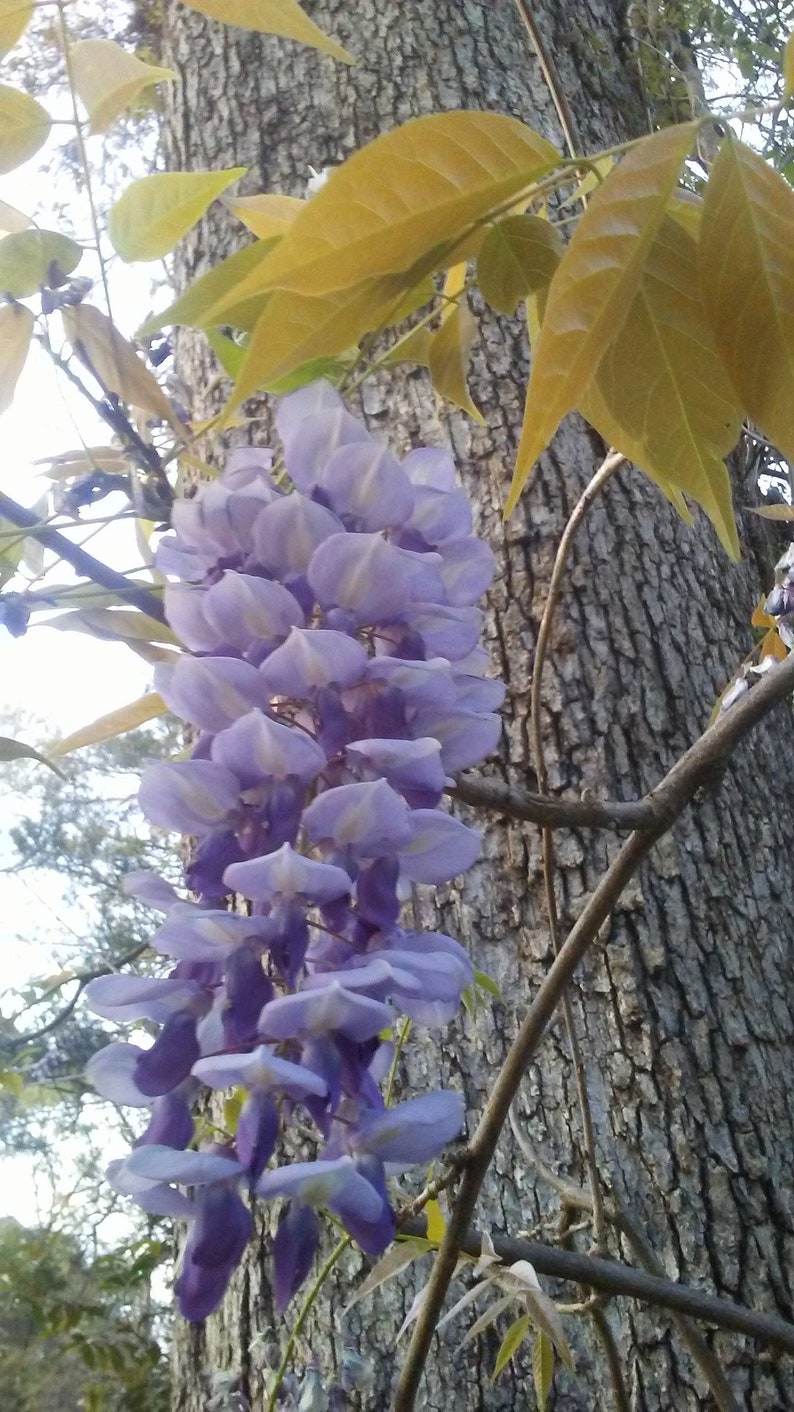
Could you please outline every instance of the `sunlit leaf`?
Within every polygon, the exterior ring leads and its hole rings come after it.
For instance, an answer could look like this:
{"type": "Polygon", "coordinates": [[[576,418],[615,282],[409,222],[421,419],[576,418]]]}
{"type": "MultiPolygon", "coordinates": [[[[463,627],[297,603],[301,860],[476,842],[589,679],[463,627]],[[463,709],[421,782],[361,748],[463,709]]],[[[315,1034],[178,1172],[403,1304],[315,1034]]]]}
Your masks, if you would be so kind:
{"type": "Polygon", "coordinates": [[[32,223],[32,218],[26,215],[15,207],[4,201],[0,201],[0,231],[16,234],[29,228],[32,223]]]}
{"type": "Polygon", "coordinates": [[[320,357],[312,359],[296,368],[284,377],[268,384],[267,391],[277,396],[283,396],[319,379],[324,379],[337,384],[355,361],[357,350],[353,349],[337,357],[320,357]]]}
{"type": "Polygon", "coordinates": [[[38,151],[46,140],[51,127],[51,119],[43,107],[32,96],[0,83],[0,174],[8,173],[26,161],[38,151]]]}
{"type": "Polygon", "coordinates": [[[667,214],[681,225],[692,238],[697,241],[700,235],[700,226],[703,208],[702,198],[679,188],[668,204],[667,214]]]}
{"type": "Polygon", "coordinates": [[[17,382],[26,361],[34,330],[34,317],[31,311],[23,306],[15,304],[0,305],[0,413],[4,412],[12,403],[17,382]]]}
{"type": "Polygon", "coordinates": [[[385,366],[390,366],[405,362],[427,367],[433,338],[433,331],[425,325],[410,331],[393,346],[384,357],[385,366]]]}
{"type": "Polygon", "coordinates": [[[533,1345],[532,1354],[532,1366],[537,1406],[538,1412],[546,1412],[548,1396],[552,1384],[554,1373],[554,1348],[550,1339],[542,1332],[538,1332],[533,1345]]]}
{"type": "Polygon", "coordinates": [[[648,251],[645,267],[621,331],[599,363],[595,383],[577,405],[605,439],[655,479],[668,495],[670,487],[695,499],[709,516],[728,554],[736,560],[740,553],[725,459],[738,440],[743,413],[714,345],[700,294],[697,247],[681,226],[665,217],[648,251]]]}
{"type": "Polygon", "coordinates": [[[430,1248],[427,1241],[412,1239],[410,1240],[397,1242],[381,1257],[363,1282],[354,1293],[348,1303],[347,1309],[395,1277],[421,1256],[427,1254],[430,1248]]]}
{"type": "Polygon", "coordinates": [[[377,275],[400,275],[412,285],[420,276],[455,263],[455,246],[470,228],[511,208],[516,198],[559,161],[559,154],[549,143],[517,120],[495,114],[456,111],[415,119],[373,141],[337,168],[288,229],[283,240],[243,292],[270,287],[290,288],[309,296],[339,291],[377,275]]]}
{"type": "Polygon", "coordinates": [[[140,337],[146,337],[167,325],[185,325],[197,328],[205,328],[225,324],[244,329],[252,327],[261,312],[268,295],[262,292],[241,303],[230,297],[242,278],[260,265],[276,241],[272,238],[265,241],[257,241],[232,254],[194,281],[187,290],[162,312],[147,319],[139,331],[140,337]]]}
{"type": "Polygon", "coordinates": [[[71,274],[80,261],[83,251],[78,243],[59,232],[37,229],[26,229],[22,232],[6,235],[0,242],[0,290],[17,298],[25,298],[36,293],[46,286],[60,282],[60,277],[71,274]]]}
{"type": "Polygon", "coordinates": [[[766,656],[773,656],[779,661],[784,661],[789,656],[789,651],[780,636],[776,627],[768,631],[758,646],[760,661],[766,656]]]}
{"type": "Polygon", "coordinates": [[[498,985],[492,977],[485,972],[475,969],[474,972],[474,983],[480,989],[485,991],[504,1004],[504,999],[501,991],[498,985]]]}
{"type": "Polygon", "coordinates": [[[543,323],[533,359],[520,446],[514,475],[505,513],[511,513],[531,470],[555,432],[562,417],[580,402],[607,349],[619,335],[640,280],[647,252],[656,233],[696,133],[695,123],[661,131],[637,144],[612,171],[590,200],[549,288],[543,323]]]}
{"type": "Polygon", "coordinates": [[[104,39],[89,39],[73,44],[69,53],[75,90],[89,116],[91,132],[104,133],[125,110],[135,104],[144,90],[149,86],[177,78],[173,70],[146,64],[113,41],[104,39]]]}
{"type": "Polygon", "coordinates": [[[63,309],[62,314],[65,334],[77,354],[96,374],[104,386],[126,402],[168,422],[179,432],[181,428],[168,399],[152,374],[134,348],[118,331],[105,314],[94,306],[83,304],[63,309]]]}
{"type": "Polygon", "coordinates": [[[326,53],[342,62],[354,64],[353,56],[328,36],[305,14],[296,0],[185,0],[189,7],[209,17],[226,24],[291,39],[326,53]]]}
{"type": "Polygon", "coordinates": [[[234,381],[239,377],[246,355],[246,348],[216,329],[206,329],[205,335],[223,370],[229,379],[234,381]]]}
{"type": "Polygon", "coordinates": [[[63,613],[44,621],[47,627],[65,631],[77,630],[100,639],[124,641],[145,644],[167,644],[178,647],[178,641],[169,627],[146,614],[131,610],[107,608],[87,608],[63,613]]]}
{"type": "Polygon", "coordinates": [[[722,143],[706,189],[701,232],[701,275],[706,305],[718,350],[746,411],[787,458],[794,459],[794,243],[794,192],[774,169],[743,144],[730,139],[722,143]]]}
{"type": "Polygon", "coordinates": [[[520,1346],[528,1331],[530,1323],[528,1315],[523,1315],[512,1323],[503,1339],[497,1354],[491,1379],[495,1381],[514,1356],[520,1346]]]}
{"type": "Polygon", "coordinates": [[[46,757],[33,747],[20,741],[5,737],[0,737],[0,762],[5,763],[21,759],[31,759],[48,767],[62,778],[64,777],[61,771],[46,757]]]}
{"type": "Polygon", "coordinates": [[[310,296],[289,290],[275,290],[252,333],[247,357],[236,386],[231,406],[236,407],[258,389],[270,387],[312,359],[331,356],[345,352],[357,343],[362,334],[376,327],[394,305],[396,296],[388,280],[368,280],[363,284],[325,296],[310,296]]]}
{"type": "Polygon", "coordinates": [[[461,1343],[461,1348],[473,1341],[495,1323],[500,1316],[513,1302],[513,1296],[509,1294],[500,1297],[481,1314],[467,1332],[461,1343]]]}
{"type": "Polygon", "coordinates": [[[470,351],[477,332],[477,324],[469,309],[463,289],[466,271],[465,263],[451,269],[443,288],[447,298],[457,302],[445,305],[440,326],[433,334],[429,342],[427,362],[434,391],[460,408],[480,424],[484,426],[484,419],[470,397],[467,381],[467,373],[470,351]]]}
{"type": "Polygon", "coordinates": [[[46,466],[46,470],[38,473],[54,481],[62,481],[97,470],[101,470],[109,474],[126,475],[129,469],[129,464],[120,448],[109,446],[98,446],[69,450],[52,457],[40,458],[32,463],[38,466],[46,466]]]}
{"type": "Polygon", "coordinates": [[[33,0],[0,0],[0,59],[14,47],[25,31],[33,14],[34,6],[33,0]]]}
{"type": "Polygon", "coordinates": [[[115,250],[127,262],[158,259],[170,252],[178,242],[205,213],[210,204],[233,182],[245,174],[245,168],[240,167],[222,171],[190,173],[186,172],[159,173],[133,181],[111,208],[108,224],[108,234],[115,250]]]}
{"type": "Polygon", "coordinates": [[[268,239],[275,236],[281,236],[305,207],[305,201],[280,194],[258,194],[256,195],[233,198],[223,198],[223,204],[260,239],[268,239]]]}
{"type": "Polygon", "coordinates": [[[554,1301],[540,1289],[526,1288],[522,1293],[523,1300],[531,1321],[538,1330],[549,1338],[561,1360],[569,1371],[574,1371],[572,1354],[564,1333],[561,1319],[554,1301]]]}
{"type": "Polygon", "coordinates": [[[557,267],[563,246],[557,231],[549,222],[532,215],[513,215],[496,224],[486,234],[477,260],[477,282],[483,297],[498,313],[513,315],[519,303],[542,284],[548,284],[557,267]]]}
{"type": "Polygon", "coordinates": [[[104,715],[55,744],[49,751],[50,757],[61,757],[74,751],[118,737],[165,713],[167,707],[157,692],[150,692],[140,697],[133,702],[104,715]]]}
{"type": "Polygon", "coordinates": [[[438,1200],[433,1199],[427,1202],[424,1212],[426,1219],[427,1239],[435,1245],[439,1245],[443,1239],[446,1229],[446,1222],[438,1200]]]}

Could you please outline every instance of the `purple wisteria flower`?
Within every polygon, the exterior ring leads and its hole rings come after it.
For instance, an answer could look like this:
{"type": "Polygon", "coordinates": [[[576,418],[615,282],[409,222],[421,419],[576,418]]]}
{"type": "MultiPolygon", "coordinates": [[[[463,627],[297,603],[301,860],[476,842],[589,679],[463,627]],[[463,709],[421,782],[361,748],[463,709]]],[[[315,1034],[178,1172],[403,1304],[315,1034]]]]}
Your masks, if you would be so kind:
{"type": "Polygon", "coordinates": [[[168,621],[190,654],[157,671],[156,684],[170,708],[198,732],[190,758],[149,766],[141,783],[141,806],[152,823],[194,839],[185,875],[193,902],[153,875],[130,874],[125,890],[166,914],[151,943],[173,966],[164,977],[104,976],[87,986],[88,1002],[99,1016],[136,1026],[130,1039],[112,1043],[89,1061],[88,1076],[104,1097],[149,1111],[149,1123],[132,1152],[109,1167],[111,1184],[150,1211],[190,1222],[175,1289],[183,1316],[200,1321],[217,1306],[254,1228],[247,1199],[284,1202],[272,1249],[276,1303],[284,1309],[308,1274],[321,1236],[317,1210],[327,1209],[368,1254],[379,1254],[394,1237],[387,1175],[431,1160],[462,1130],[463,1096],[441,1091],[387,1107],[380,1088],[391,1061],[393,1028],[399,1015],[424,1026],[449,1023],[474,975],[467,953],[452,937],[402,928],[402,903],[415,884],[442,886],[475,863],[481,837],[441,807],[449,775],[486,757],[497,745],[503,688],[488,677],[478,601],[494,574],[491,551],[472,535],[472,516],[447,451],[416,449],[401,462],[350,414],[331,385],[317,382],[285,399],[276,415],[290,491],[272,476],[273,454],[257,448],[232,452],[225,474],[174,508],[173,528],[158,550],[168,621]],[[237,1090],[235,1129],[223,1146],[196,1151],[191,1104],[201,1090],[237,1090]],[[281,1136],[296,1115],[317,1132],[315,1160],[273,1166],[281,1136]]]}

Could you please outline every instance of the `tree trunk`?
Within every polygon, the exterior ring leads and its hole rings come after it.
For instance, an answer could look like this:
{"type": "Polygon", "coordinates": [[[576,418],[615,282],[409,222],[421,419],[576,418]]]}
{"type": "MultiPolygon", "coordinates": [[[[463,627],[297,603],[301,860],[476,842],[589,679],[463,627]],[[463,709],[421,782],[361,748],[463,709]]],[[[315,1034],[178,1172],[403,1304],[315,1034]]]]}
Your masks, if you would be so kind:
{"type": "MultiPolygon", "coordinates": [[[[794,917],[794,744],[790,711],[779,709],[740,751],[711,797],[699,799],[654,851],[582,970],[572,1000],[593,1117],[599,1170],[606,1192],[624,1204],[669,1277],[792,1318],[792,991],[788,982],[794,917]]],[[[551,61],[543,71],[514,0],[373,0],[357,5],[327,0],[304,8],[359,59],[351,69],[291,44],[222,27],[177,4],[165,6],[165,61],[179,72],[167,125],[167,164],[180,170],[248,165],[247,188],[303,195],[309,168],[335,164],[379,133],[417,114],[468,106],[515,115],[565,147],[548,79],[565,93],[583,149],[589,152],[642,131],[645,110],[633,78],[620,0],[535,0],[530,7],[551,61]]],[[[553,793],[631,799],[650,789],[706,724],[714,701],[751,645],[749,619],[764,585],[754,556],[730,566],[702,516],[691,531],[639,472],[627,467],[608,485],[580,530],[559,606],[544,682],[544,743],[553,793]]],[[[527,720],[534,643],[560,531],[605,450],[595,433],[574,418],[557,437],[507,527],[500,521],[522,414],[529,356],[519,321],[485,321],[471,385],[487,426],[436,410],[424,376],[398,376],[362,391],[365,414],[396,447],[448,438],[500,567],[489,602],[488,635],[496,666],[509,683],[502,751],[491,772],[517,786],[532,782],[527,720]]],[[[461,886],[423,897],[424,921],[462,939],[505,997],[406,1053],[403,1078],[412,1095],[444,1081],[464,1088],[472,1117],[481,1111],[499,1064],[552,958],[537,829],[488,818],[483,859],[461,886]]],[[[200,1328],[178,1327],[173,1408],[204,1412],[235,1378],[242,1408],[263,1409],[263,1361],[294,1324],[299,1299],[281,1320],[272,1310],[265,1217],[260,1248],[253,1247],[221,1310],[200,1328]]],[[[418,1285],[406,1276],[344,1312],[367,1263],[353,1254],[322,1294],[299,1342],[298,1369],[316,1361],[329,1384],[348,1344],[371,1361],[375,1384],[350,1406],[387,1408],[401,1354],[394,1337],[418,1285]]],[[[688,1350],[664,1313],[617,1299],[604,1312],[618,1348],[630,1408],[682,1412],[716,1405],[688,1350]]],[[[526,1076],[519,1104],[520,1125],[541,1163],[572,1185],[587,1186],[575,1076],[562,1024],[556,1023],[526,1076]]],[[[429,1412],[527,1408],[532,1402],[528,1348],[492,1387],[494,1333],[458,1351],[465,1317],[438,1338],[419,1404],[429,1412]]],[[[505,1133],[481,1202],[478,1224],[499,1233],[558,1230],[559,1195],[505,1133]]],[[[792,1370],[740,1337],[706,1333],[739,1405],[760,1412],[794,1406],[792,1370]]],[[[575,919],[618,846],[613,834],[566,830],[555,835],[556,889],[563,930],[575,919]]],[[[618,1406],[592,1320],[569,1318],[565,1325],[576,1351],[577,1377],[559,1371],[549,1406],[574,1410],[618,1406]]],[[[239,228],[223,214],[209,218],[181,247],[176,269],[181,287],[240,240],[239,228]]],[[[178,365],[198,416],[212,409],[217,366],[201,338],[181,334],[178,365]]],[[[636,1253],[613,1235],[609,1253],[636,1262],[636,1253]]],[[[547,1289],[571,1302],[580,1295],[544,1280],[547,1289]]]]}

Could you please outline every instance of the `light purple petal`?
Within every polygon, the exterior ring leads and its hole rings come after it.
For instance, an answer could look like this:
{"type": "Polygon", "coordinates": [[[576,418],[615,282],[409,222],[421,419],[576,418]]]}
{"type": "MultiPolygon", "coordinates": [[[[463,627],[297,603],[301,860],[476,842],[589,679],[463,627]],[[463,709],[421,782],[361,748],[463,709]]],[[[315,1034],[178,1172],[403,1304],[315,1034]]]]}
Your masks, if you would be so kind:
{"type": "Polygon", "coordinates": [[[211,751],[212,759],[229,770],[247,787],[268,779],[283,780],[293,776],[306,786],[328,765],[325,753],[307,731],[272,720],[258,711],[251,711],[215,737],[211,751]]]}
{"type": "Polygon", "coordinates": [[[277,898],[289,899],[302,897],[315,904],[322,904],[348,895],[352,888],[350,878],[343,869],[308,858],[285,843],[281,848],[270,854],[230,865],[224,875],[224,881],[229,888],[254,901],[272,901],[277,898]]]}
{"type": "Polygon", "coordinates": [[[279,494],[270,477],[274,456],[273,452],[270,448],[250,447],[238,447],[231,450],[227,457],[223,471],[222,482],[225,487],[235,492],[245,489],[266,500],[279,494]]]}
{"type": "Polygon", "coordinates": [[[223,962],[231,950],[253,938],[267,944],[276,930],[273,921],[265,917],[248,917],[218,909],[202,909],[192,904],[185,904],[172,911],[164,924],[152,937],[151,944],[157,951],[181,960],[200,962],[223,962]]]}
{"type": "Polygon", "coordinates": [[[298,1100],[308,1094],[324,1097],[328,1087],[319,1076],[299,1065],[275,1056],[272,1046],[261,1045],[251,1053],[244,1055],[219,1055],[199,1060],[193,1067],[193,1074],[212,1089],[223,1089],[234,1086],[242,1086],[250,1091],[257,1089],[277,1089],[298,1100]]]}
{"type": "Polygon", "coordinates": [[[297,492],[284,497],[263,509],[259,514],[254,525],[254,548],[257,559],[267,571],[280,578],[305,572],[318,546],[341,529],[341,523],[331,511],[297,492]]]}
{"type": "Polygon", "coordinates": [[[403,694],[407,707],[413,710],[424,706],[439,710],[443,707],[454,707],[458,699],[451,665],[445,657],[436,657],[423,661],[413,661],[387,656],[377,656],[368,662],[367,676],[369,680],[399,689],[403,694]]]}
{"type": "Polygon", "coordinates": [[[240,787],[237,777],[220,765],[205,759],[160,763],[149,766],[143,773],[139,794],[140,807],[149,821],[160,827],[192,835],[201,836],[226,819],[238,803],[240,787]]]}
{"type": "Polygon", "coordinates": [[[374,857],[397,851],[412,837],[411,813],[404,799],[383,780],[339,786],[326,791],[317,797],[303,813],[303,826],[308,837],[316,843],[330,841],[340,848],[350,848],[358,857],[374,857]]]}
{"type": "Polygon", "coordinates": [[[358,682],[367,670],[368,659],[364,648],[353,638],[341,632],[324,629],[304,629],[294,628],[286,641],[267,658],[260,669],[266,688],[271,695],[281,695],[296,699],[304,699],[312,695],[317,689],[331,685],[346,688],[358,682]]]}
{"type": "Polygon", "coordinates": [[[143,1050],[136,1045],[123,1042],[114,1042],[93,1055],[85,1066],[86,1078],[102,1097],[112,1102],[127,1106],[146,1107],[152,1102],[151,1095],[144,1094],[135,1083],[134,1074],[143,1050]]]}
{"type": "Polygon", "coordinates": [[[448,492],[430,487],[416,487],[414,507],[406,526],[420,533],[429,545],[438,546],[468,537],[471,533],[472,523],[471,508],[466,494],[453,486],[448,492]]]}
{"type": "Polygon", "coordinates": [[[394,1167],[406,1167],[431,1160],[462,1130],[465,1114],[465,1105],[462,1093],[442,1090],[366,1115],[359,1125],[358,1146],[394,1167]]]}
{"type": "Polygon", "coordinates": [[[164,606],[167,622],[182,644],[192,652],[212,652],[223,645],[221,636],[206,620],[204,613],[207,592],[205,588],[181,583],[165,585],[164,606]]]}
{"type": "Polygon", "coordinates": [[[446,781],[446,773],[441,761],[441,748],[439,741],[428,736],[409,741],[390,739],[367,739],[351,742],[346,748],[346,755],[353,768],[366,776],[380,775],[396,790],[413,790],[442,791],[446,781]]]}
{"type": "Polygon", "coordinates": [[[276,430],[283,443],[293,436],[308,419],[321,412],[343,408],[344,404],[340,392],[326,379],[319,379],[282,398],[275,416],[276,430]]]}
{"type": "Polygon", "coordinates": [[[162,1024],[174,1011],[189,1008],[203,999],[204,991],[195,981],[130,975],[106,975],[94,979],[85,987],[84,996],[92,1012],[105,1018],[121,1021],[145,1018],[162,1024]]]}
{"type": "Polygon", "coordinates": [[[454,491],[456,487],[456,476],[454,459],[448,448],[415,448],[405,457],[402,463],[403,469],[415,486],[427,487],[440,492],[454,491]]]}
{"type": "Polygon", "coordinates": [[[321,468],[316,483],[324,492],[330,506],[339,516],[352,516],[358,528],[364,531],[375,531],[403,525],[413,509],[414,490],[398,461],[387,448],[373,441],[340,447],[321,468]]]}
{"type": "Polygon", "coordinates": [[[331,536],[315,552],[308,570],[309,582],[322,608],[339,607],[352,615],[358,625],[395,621],[414,600],[443,598],[444,592],[438,570],[440,561],[436,555],[414,553],[397,547],[376,534],[343,533],[331,536]]]}
{"type": "Polygon", "coordinates": [[[173,886],[154,873],[144,870],[136,870],[125,874],[121,880],[121,889],[124,894],[137,899],[161,910],[167,911],[175,904],[180,902],[179,896],[173,886]]]}
{"type": "Polygon", "coordinates": [[[392,1012],[386,1005],[346,990],[331,979],[326,986],[281,997],[270,1002],[264,1008],[260,1017],[260,1031],[267,1039],[280,1040],[304,1036],[321,1035],[336,1032],[358,1042],[363,1042],[376,1036],[392,1022],[392,1012]]]}
{"type": "Polygon", "coordinates": [[[156,1182],[127,1172],[128,1158],[114,1160],[109,1163],[105,1174],[111,1188],[123,1195],[130,1196],[138,1206],[151,1214],[180,1219],[193,1219],[196,1211],[195,1203],[183,1193],[164,1182],[156,1182]]]}
{"type": "Polygon", "coordinates": [[[481,833],[466,826],[451,816],[432,809],[412,811],[413,838],[410,844],[400,850],[400,862],[403,875],[414,882],[434,884],[444,883],[471,867],[479,856],[481,847],[481,833]]]}
{"type": "Polygon", "coordinates": [[[446,592],[447,601],[453,606],[474,605],[489,588],[495,573],[495,558],[489,546],[477,538],[470,537],[465,539],[452,541],[439,549],[443,562],[440,572],[446,592]]]}
{"type": "Polygon", "coordinates": [[[456,670],[453,674],[458,695],[457,704],[460,709],[477,713],[497,712],[504,702],[506,687],[504,682],[478,675],[462,673],[456,670]]]}
{"type": "Polygon", "coordinates": [[[413,726],[435,737],[441,745],[441,760],[445,770],[451,774],[479,763],[496,750],[501,733],[501,718],[495,714],[456,710],[438,712],[424,710],[417,713],[412,722],[413,726]]]}
{"type": "Polygon", "coordinates": [[[243,1170],[239,1162],[216,1153],[178,1150],[170,1147],[154,1145],[147,1145],[135,1149],[125,1160],[127,1173],[154,1181],[162,1181],[191,1186],[226,1180],[240,1176],[243,1170]]]}
{"type": "Polygon", "coordinates": [[[309,492],[317,485],[324,466],[338,448],[371,442],[370,435],[362,423],[352,416],[341,403],[336,406],[327,405],[301,418],[297,410],[284,403],[277,414],[276,424],[284,446],[287,471],[299,491],[309,492]]]}
{"type": "Polygon", "coordinates": [[[382,1199],[373,1186],[355,1170],[354,1162],[348,1155],[337,1159],[293,1164],[266,1172],[257,1183],[257,1196],[266,1200],[281,1197],[297,1199],[310,1206],[325,1206],[334,1201],[344,1192],[358,1207],[361,1217],[366,1220],[377,1220],[382,1210],[382,1199]]]}
{"type": "Polygon", "coordinates": [[[168,705],[178,716],[203,730],[214,732],[222,730],[256,706],[264,708],[268,706],[268,694],[258,670],[248,662],[229,657],[205,658],[183,656],[174,664],[157,664],[154,675],[154,685],[168,705]]]}
{"type": "Polygon", "coordinates": [[[246,652],[257,642],[286,638],[292,626],[303,626],[304,614],[296,599],[282,584],[239,572],[226,571],[221,579],[209,588],[203,606],[205,620],[218,634],[218,639],[246,652]]]}
{"type": "Polygon", "coordinates": [[[421,636],[428,658],[441,657],[453,662],[467,655],[477,643],[482,632],[483,616],[480,610],[473,606],[454,607],[432,602],[411,604],[403,616],[403,621],[421,636]]]}

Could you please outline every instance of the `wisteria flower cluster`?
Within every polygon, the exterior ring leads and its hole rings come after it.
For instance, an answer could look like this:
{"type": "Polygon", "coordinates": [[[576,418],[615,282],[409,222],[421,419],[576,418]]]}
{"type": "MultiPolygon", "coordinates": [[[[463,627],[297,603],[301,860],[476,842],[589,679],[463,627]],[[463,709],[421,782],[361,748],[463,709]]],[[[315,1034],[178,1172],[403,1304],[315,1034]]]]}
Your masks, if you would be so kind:
{"type": "Polygon", "coordinates": [[[402,925],[402,905],[413,884],[442,885],[472,865],[480,850],[480,835],[439,807],[450,775],[485,758],[496,746],[503,687],[487,677],[478,601],[493,577],[493,555],[471,532],[470,509],[447,451],[419,448],[400,461],[349,414],[333,387],[319,382],[285,399],[276,418],[291,490],[280,488],[269,450],[236,450],[222,477],[174,507],[173,532],[162,540],[157,562],[173,580],[165,591],[167,619],[191,654],[158,671],[157,685],[170,708],[198,732],[191,758],[149,766],[139,791],[142,809],[151,822],[195,839],[185,876],[193,902],[150,874],[130,875],[126,890],[167,913],[151,945],[177,963],[166,978],[111,975],[91,982],[88,1002],[104,1018],[161,1025],[151,1048],[116,1041],[93,1057],[88,1074],[99,1092],[117,1102],[152,1108],[148,1127],[130,1155],[111,1164],[109,1179],[147,1211],[191,1222],[176,1286],[181,1313],[198,1321],[216,1307],[252,1233],[251,1208],[242,1195],[286,1199],[273,1245],[275,1301],[283,1309],[310,1270],[319,1240],[318,1208],[328,1209],[367,1253],[380,1254],[395,1234],[386,1176],[433,1158],[463,1127],[463,1096],[443,1090],[387,1107],[380,1086],[391,1064],[397,1015],[426,1026],[449,1022],[474,974],[465,950],[451,937],[402,925]],[[201,1086],[244,1094],[233,1139],[195,1151],[191,1106],[201,1086]],[[317,1134],[317,1159],[272,1166],[281,1136],[300,1109],[317,1134]],[[233,895],[248,900],[247,915],[228,908],[233,895]]]}

